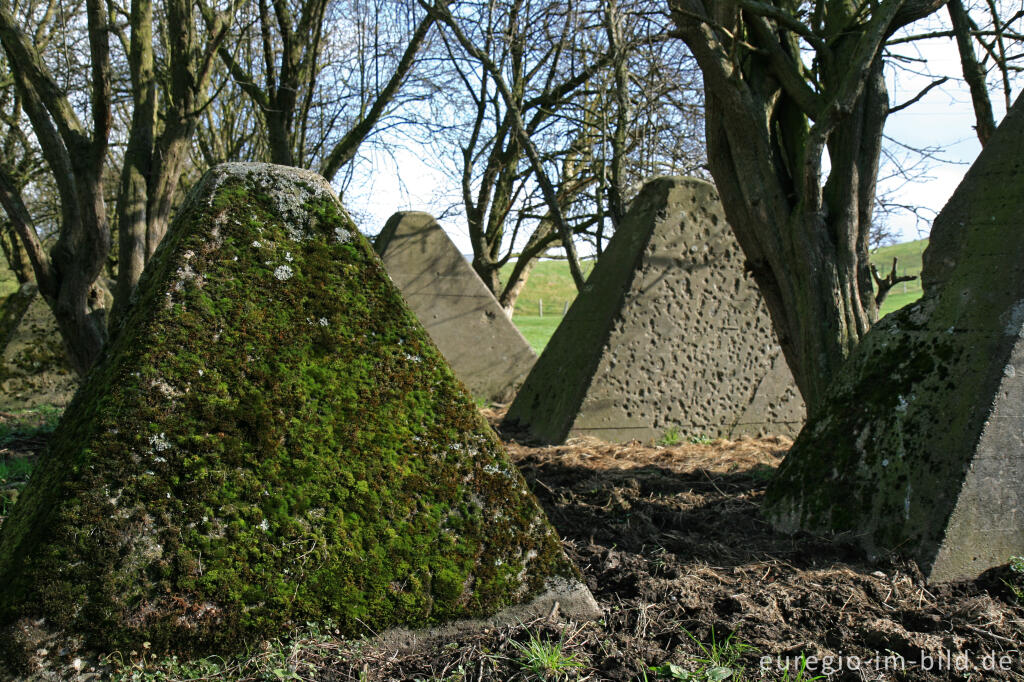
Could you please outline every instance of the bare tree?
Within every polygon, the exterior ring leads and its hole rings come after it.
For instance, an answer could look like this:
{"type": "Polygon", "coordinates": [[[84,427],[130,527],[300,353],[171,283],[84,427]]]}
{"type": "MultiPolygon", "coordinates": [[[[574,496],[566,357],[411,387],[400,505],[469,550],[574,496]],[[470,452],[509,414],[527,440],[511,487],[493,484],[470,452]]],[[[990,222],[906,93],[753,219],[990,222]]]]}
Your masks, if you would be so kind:
{"type": "Polygon", "coordinates": [[[120,36],[126,47],[127,65],[130,76],[132,115],[121,168],[121,177],[117,205],[117,227],[119,247],[117,287],[112,313],[116,320],[127,308],[142,271],[166,232],[172,207],[179,195],[179,181],[188,160],[192,138],[207,98],[216,51],[225,38],[234,7],[212,18],[210,34],[205,35],[196,24],[191,0],[164,0],[162,22],[155,22],[153,0],[131,0],[131,7],[126,13],[130,37],[120,36]],[[161,46],[163,54],[158,55],[155,46],[161,46]]]}
{"type": "Polygon", "coordinates": [[[834,374],[877,317],[868,250],[882,133],[889,104],[883,76],[883,47],[896,30],[940,9],[945,0],[898,0],[866,6],[835,0],[812,2],[744,0],[724,2],[671,0],[674,20],[703,72],[707,99],[707,136],[709,164],[729,219],[769,309],[783,350],[811,415],[819,408],[834,374]],[[826,175],[822,161],[826,149],[831,165],[826,175]]]}
{"type": "Polygon", "coordinates": [[[696,169],[701,163],[684,164],[677,153],[684,138],[696,141],[689,149],[703,159],[700,135],[681,137],[680,112],[693,113],[693,99],[684,95],[677,76],[686,63],[685,47],[665,39],[669,20],[661,8],[640,0],[627,4],[600,2],[564,6],[511,0],[503,3],[463,3],[450,13],[434,10],[444,24],[444,56],[457,77],[446,91],[451,98],[450,111],[469,114],[444,142],[451,148],[458,144],[457,167],[475,269],[510,314],[536,258],[556,248],[565,250],[578,287],[583,281],[574,243],[578,238],[594,242],[598,252],[642,182],[654,173],[696,169]],[[503,278],[500,269],[512,263],[510,274],[503,278]]]}
{"type": "Polygon", "coordinates": [[[0,40],[17,90],[43,156],[53,176],[61,206],[60,228],[53,249],[45,251],[20,194],[11,186],[0,187],[0,200],[24,245],[40,291],[51,306],[68,348],[71,364],[82,373],[96,360],[106,339],[106,313],[104,296],[96,281],[105,264],[111,242],[103,185],[111,121],[111,86],[108,29],[105,7],[99,0],[85,0],[85,26],[88,42],[88,90],[83,94],[87,104],[86,124],[66,89],[62,88],[42,57],[32,37],[25,32],[10,0],[0,0],[0,40]]]}
{"type": "MultiPolygon", "coordinates": [[[[466,137],[460,140],[460,185],[474,256],[473,267],[496,296],[501,290],[499,270],[512,254],[501,254],[508,228],[515,238],[526,225],[523,215],[510,227],[509,219],[516,207],[528,202],[531,180],[544,185],[546,214],[528,240],[526,262],[559,239],[564,245],[566,230],[559,197],[574,190],[571,182],[552,182],[545,164],[546,160],[533,140],[541,128],[550,123],[553,115],[602,65],[580,63],[565,43],[580,36],[580,15],[565,8],[519,0],[503,3],[461,4],[458,17],[442,6],[429,8],[447,27],[442,36],[446,59],[456,76],[453,86],[459,91],[448,106],[452,112],[471,111],[465,127],[466,137]]],[[[570,260],[577,282],[582,282],[577,259],[570,260]]]]}
{"type": "MultiPolygon", "coordinates": [[[[435,20],[429,13],[413,18],[410,4],[399,2],[332,2],[328,0],[261,0],[255,5],[245,5],[253,14],[236,21],[239,31],[236,39],[220,47],[218,54],[239,88],[250,98],[259,114],[267,143],[268,161],[280,164],[315,168],[330,181],[354,158],[360,146],[388,114],[407,81],[435,20]],[[381,36],[384,19],[391,20],[390,33],[403,35],[404,46],[398,51],[381,36]],[[324,50],[333,41],[334,51],[345,55],[328,59],[324,50]],[[344,45],[337,42],[342,35],[351,35],[353,39],[344,45]]],[[[202,10],[212,31],[215,27],[215,17],[208,5],[202,10]]]]}

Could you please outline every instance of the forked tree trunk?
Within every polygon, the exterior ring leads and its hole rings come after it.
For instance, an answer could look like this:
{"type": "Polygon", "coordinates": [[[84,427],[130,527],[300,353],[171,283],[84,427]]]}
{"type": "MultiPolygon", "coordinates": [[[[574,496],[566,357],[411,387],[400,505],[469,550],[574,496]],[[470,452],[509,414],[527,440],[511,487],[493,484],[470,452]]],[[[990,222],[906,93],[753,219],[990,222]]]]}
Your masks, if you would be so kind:
{"type": "MultiPolygon", "coordinates": [[[[57,83],[7,5],[0,4],[0,41],[8,58],[11,73],[45,159],[52,173],[61,200],[61,225],[55,245],[47,255],[27,215],[14,223],[32,263],[40,291],[52,308],[73,368],[82,375],[98,359],[107,336],[105,295],[97,281],[109,254],[111,239],[106,214],[103,177],[111,122],[111,83],[106,6],[96,0],[86,0],[86,21],[89,43],[91,93],[90,98],[91,130],[83,126],[64,90],[57,83]]],[[[3,199],[7,211],[25,209],[17,192],[3,199]]]]}
{"type": "Polygon", "coordinates": [[[201,49],[194,25],[191,0],[165,0],[167,22],[181,29],[170,32],[167,60],[167,81],[161,89],[156,78],[153,45],[153,5],[151,0],[133,0],[130,18],[132,32],[129,55],[134,110],[123,164],[118,202],[119,251],[118,276],[112,315],[115,324],[126,311],[143,270],[167,231],[191,140],[197,124],[210,75],[215,51],[225,37],[223,23],[213,22],[210,38],[201,49]],[[163,94],[163,107],[157,105],[161,90],[163,94]]]}
{"type": "Polygon", "coordinates": [[[878,316],[867,252],[883,127],[888,110],[888,98],[882,74],[882,45],[895,29],[942,6],[941,0],[881,3],[864,16],[846,2],[821,0],[806,14],[809,25],[777,3],[672,1],[675,21],[705,76],[708,161],[727,216],[768,307],[779,341],[811,416],[820,408],[833,377],[878,316]],[[801,43],[787,28],[793,26],[817,46],[819,65],[814,84],[802,63],[801,43]],[[827,180],[822,184],[822,158],[827,149],[830,163],[827,180]]]}

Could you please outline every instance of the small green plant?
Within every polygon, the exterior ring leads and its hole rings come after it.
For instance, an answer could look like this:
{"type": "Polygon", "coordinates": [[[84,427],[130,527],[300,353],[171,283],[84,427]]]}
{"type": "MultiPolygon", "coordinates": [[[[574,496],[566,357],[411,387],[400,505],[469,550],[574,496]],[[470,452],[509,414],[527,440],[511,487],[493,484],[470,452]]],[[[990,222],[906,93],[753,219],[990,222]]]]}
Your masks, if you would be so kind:
{"type": "Polygon", "coordinates": [[[713,442],[715,439],[705,434],[692,434],[688,439],[689,444],[703,445],[707,445],[713,442]]]}
{"type": "Polygon", "coordinates": [[[530,674],[530,679],[542,680],[546,681],[568,679],[571,671],[578,670],[584,667],[584,663],[578,657],[576,653],[570,653],[566,651],[564,641],[561,637],[556,641],[545,640],[538,634],[530,632],[527,643],[512,641],[512,645],[518,652],[517,663],[530,674]]]}
{"type": "Polygon", "coordinates": [[[34,460],[20,457],[10,459],[0,460],[0,485],[7,484],[14,482],[27,480],[30,476],[34,468],[34,460]]]}
{"type": "Polygon", "coordinates": [[[672,427],[667,429],[658,444],[664,446],[671,446],[679,444],[682,440],[682,436],[680,431],[677,427],[672,427]]]}
{"type": "Polygon", "coordinates": [[[32,472],[35,460],[26,458],[12,458],[10,459],[0,460],[0,518],[6,517],[18,499],[20,490],[27,482],[32,472]]]}
{"type": "Polygon", "coordinates": [[[652,672],[665,679],[683,680],[687,682],[721,682],[725,680],[740,682],[745,674],[745,667],[742,663],[742,657],[748,652],[756,651],[752,646],[734,639],[734,633],[730,633],[725,639],[720,641],[716,637],[712,626],[709,643],[703,643],[689,631],[683,630],[697,645],[702,655],[692,660],[697,666],[695,670],[688,670],[679,665],[668,663],[651,668],[652,672]]]}
{"type": "Polygon", "coordinates": [[[1011,580],[1003,580],[1003,583],[1010,589],[1016,600],[1020,603],[1024,603],[1024,556],[1010,556],[1009,567],[1012,574],[1011,580]]]}

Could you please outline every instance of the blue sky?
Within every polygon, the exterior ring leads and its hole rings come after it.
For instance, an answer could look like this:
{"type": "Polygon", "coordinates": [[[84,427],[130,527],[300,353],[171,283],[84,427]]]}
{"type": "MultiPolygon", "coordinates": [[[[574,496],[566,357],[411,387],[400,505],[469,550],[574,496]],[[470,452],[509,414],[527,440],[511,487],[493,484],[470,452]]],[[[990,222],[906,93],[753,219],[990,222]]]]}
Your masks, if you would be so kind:
{"type": "MultiPolygon", "coordinates": [[[[904,241],[926,237],[931,217],[941,209],[980,150],[980,145],[973,131],[974,117],[967,88],[962,81],[958,52],[952,39],[938,38],[901,48],[904,53],[924,60],[910,65],[918,74],[904,68],[890,68],[887,75],[892,105],[897,105],[915,96],[935,77],[942,75],[951,77],[947,83],[930,91],[924,98],[909,108],[891,115],[886,127],[886,135],[896,142],[887,143],[888,151],[915,168],[917,177],[911,182],[892,176],[892,166],[883,162],[878,190],[898,203],[919,206],[925,221],[906,211],[896,211],[885,218],[889,227],[904,241]],[[931,158],[923,159],[900,145],[934,150],[931,158]]],[[[377,232],[392,213],[398,210],[422,210],[438,215],[458,202],[458,191],[436,167],[438,163],[426,149],[418,153],[415,142],[392,157],[377,155],[363,163],[353,187],[346,197],[346,203],[354,212],[362,230],[371,234],[377,232]]],[[[463,253],[471,252],[464,221],[457,214],[440,222],[463,253]]],[[[1005,109],[1001,93],[992,93],[998,121],[1005,109]]],[[[913,29],[919,32],[929,27],[918,24],[913,29]]]]}

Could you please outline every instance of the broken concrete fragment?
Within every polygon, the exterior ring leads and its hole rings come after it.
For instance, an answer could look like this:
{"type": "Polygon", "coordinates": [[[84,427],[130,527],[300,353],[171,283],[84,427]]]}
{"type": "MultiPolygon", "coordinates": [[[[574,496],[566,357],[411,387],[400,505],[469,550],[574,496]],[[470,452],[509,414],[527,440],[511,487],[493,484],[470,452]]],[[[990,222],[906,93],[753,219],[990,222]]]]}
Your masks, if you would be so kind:
{"type": "Polygon", "coordinates": [[[924,255],[922,300],[884,318],[868,332],[836,379],[824,407],[800,435],[768,489],[765,512],[778,528],[842,535],[876,555],[894,551],[915,559],[931,582],[969,579],[1024,552],[1024,231],[1024,172],[1019,151],[1024,143],[1024,101],[1018,99],[934,223],[930,243],[924,255]]]}
{"type": "Polygon", "coordinates": [[[457,376],[477,398],[498,402],[511,401],[536,359],[535,353],[519,331],[504,313],[493,295],[431,215],[421,212],[398,212],[389,219],[374,244],[390,276],[457,376]]]}
{"type": "Polygon", "coordinates": [[[615,442],[657,440],[674,431],[679,437],[736,437],[740,435],[796,434],[804,418],[803,404],[774,335],[768,313],[752,279],[744,272],[742,253],[727,224],[714,186],[698,179],[665,177],[650,181],[638,195],[577,298],[534,367],[509,410],[505,423],[525,429],[534,437],[549,442],[562,442],[569,436],[588,435],[615,442]]]}
{"type": "Polygon", "coordinates": [[[348,635],[485,618],[511,607],[570,593],[568,617],[591,618],[598,610],[524,480],[388,277],[322,178],[306,171],[259,164],[227,164],[211,170],[193,191],[143,276],[124,326],[67,410],[39,467],[0,531],[0,660],[25,663],[38,648],[74,647],[165,652],[238,652],[254,641],[285,635],[292,624],[332,620],[348,635]]]}

